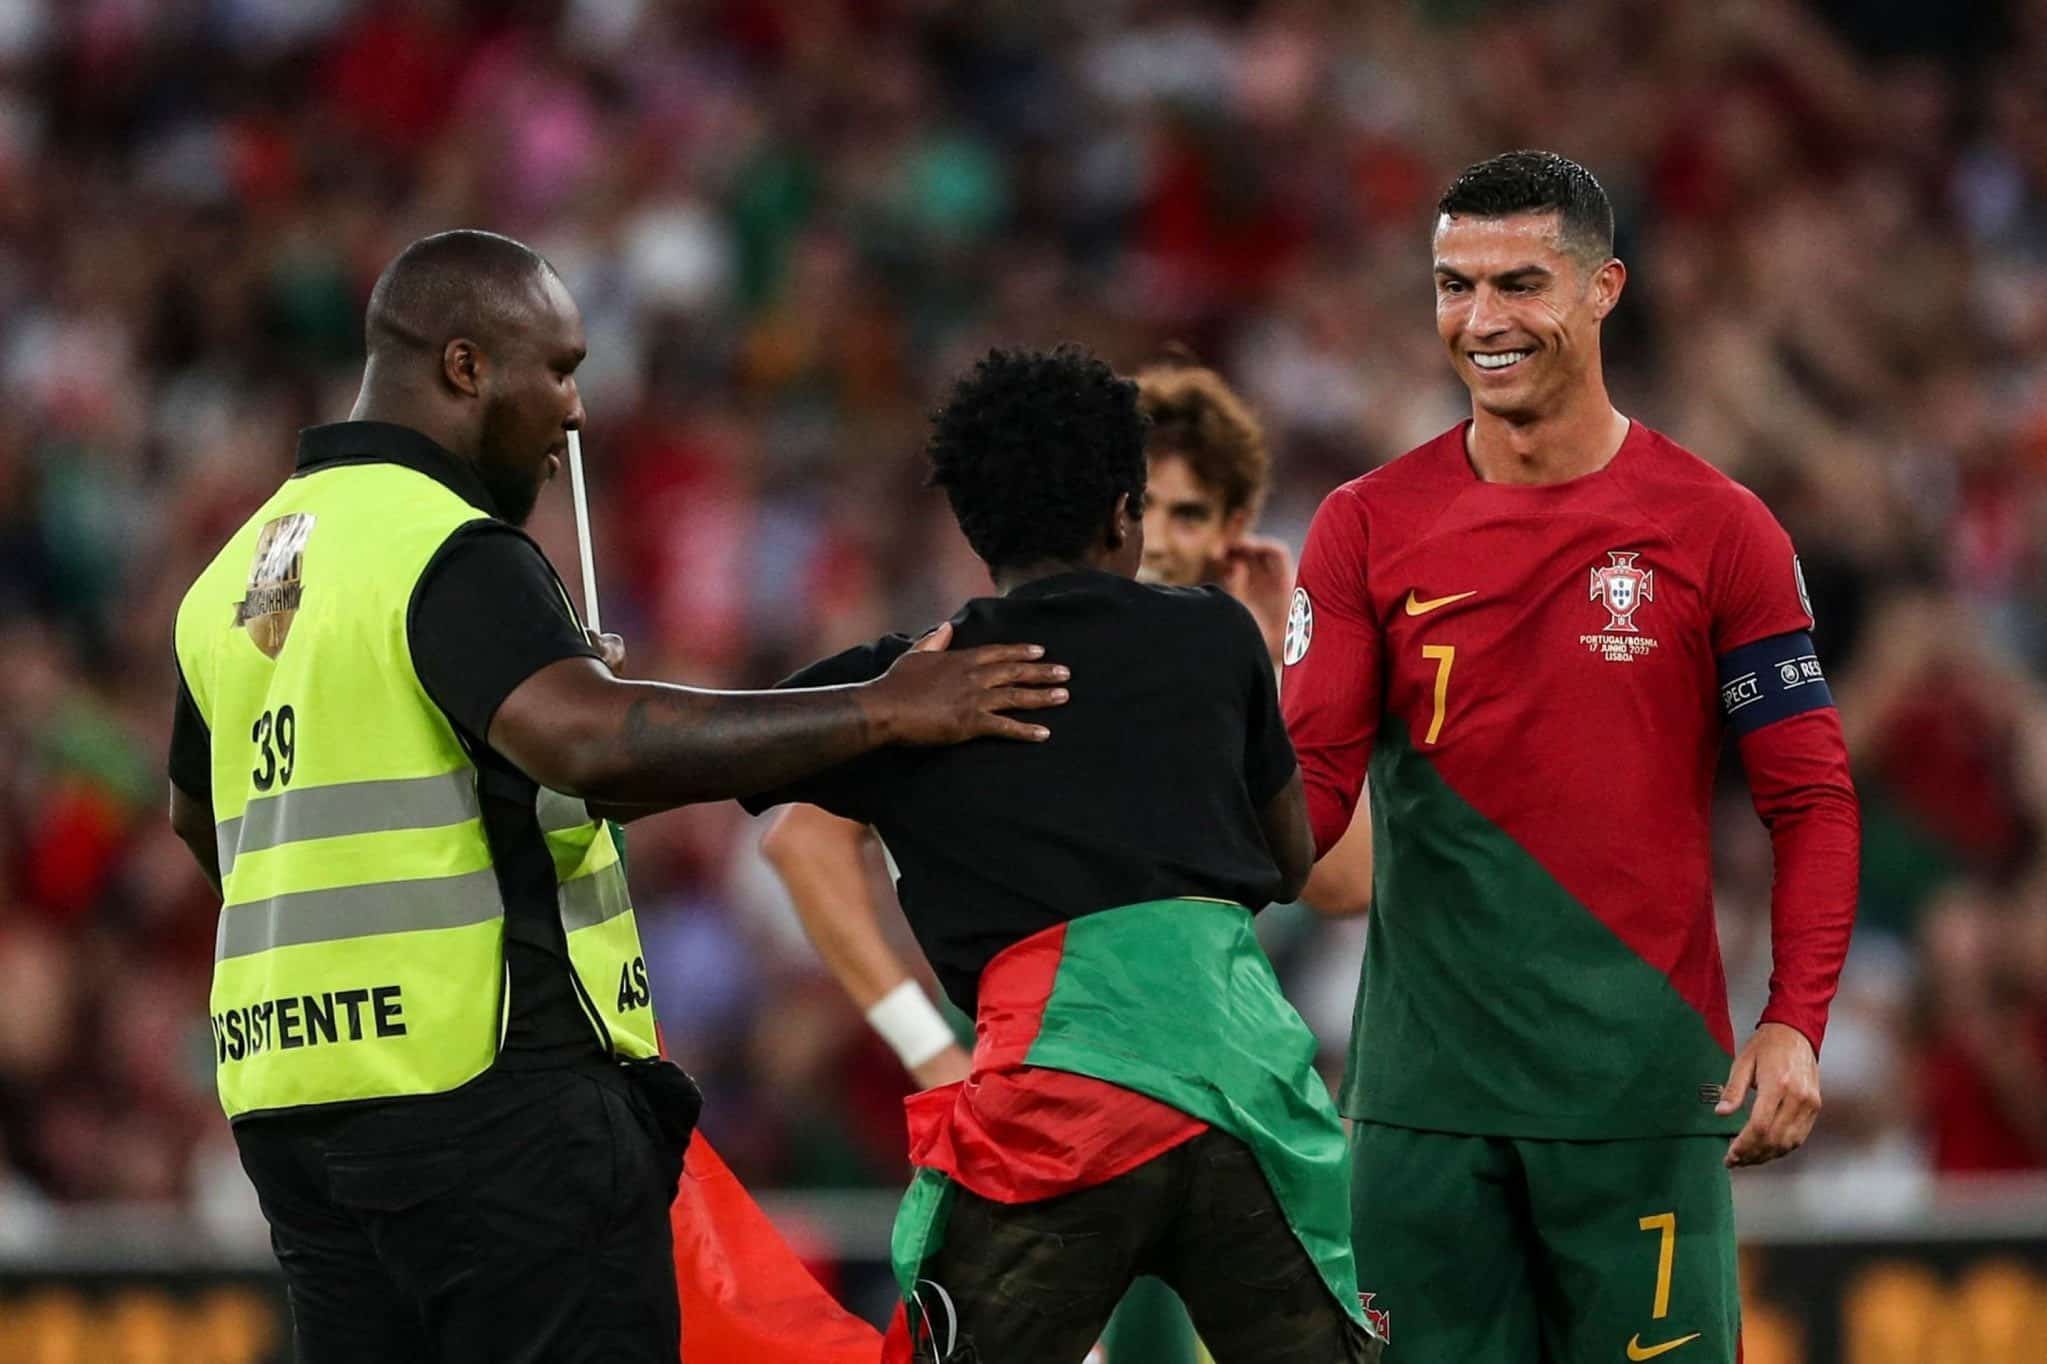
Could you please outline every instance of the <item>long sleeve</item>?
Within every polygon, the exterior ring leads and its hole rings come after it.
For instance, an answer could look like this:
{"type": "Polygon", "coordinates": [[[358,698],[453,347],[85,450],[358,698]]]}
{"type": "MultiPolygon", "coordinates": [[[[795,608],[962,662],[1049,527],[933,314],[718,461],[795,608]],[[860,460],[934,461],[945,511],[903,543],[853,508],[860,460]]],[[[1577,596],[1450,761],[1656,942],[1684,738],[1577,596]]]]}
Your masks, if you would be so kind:
{"type": "Polygon", "coordinates": [[[1722,708],[1735,735],[1756,810],[1771,834],[1775,872],[1772,897],[1773,966],[1769,1001],[1761,1021],[1785,1023],[1804,1033],[1818,1051],[1852,931],[1858,893],[1860,821],[1842,728],[1808,631],[1814,625],[1793,546],[1782,528],[1754,495],[1745,493],[1719,542],[1714,574],[1716,643],[1722,708]]]}
{"type": "Polygon", "coordinates": [[[1304,548],[1283,651],[1282,709],[1304,779],[1317,858],[1328,852],[1348,828],[1362,790],[1379,719],[1382,690],[1380,629],[1369,607],[1365,572],[1366,540],[1362,509],[1348,484],[1329,494],[1316,514],[1304,548]]]}
{"type": "Polygon", "coordinates": [[[1830,707],[1802,712],[1742,736],[1738,746],[1757,812],[1771,833],[1775,873],[1772,897],[1773,966],[1768,1003],[1760,1021],[1782,1023],[1798,1029],[1819,1049],[1851,934],[1858,894],[1860,819],[1838,713],[1830,707]]]}

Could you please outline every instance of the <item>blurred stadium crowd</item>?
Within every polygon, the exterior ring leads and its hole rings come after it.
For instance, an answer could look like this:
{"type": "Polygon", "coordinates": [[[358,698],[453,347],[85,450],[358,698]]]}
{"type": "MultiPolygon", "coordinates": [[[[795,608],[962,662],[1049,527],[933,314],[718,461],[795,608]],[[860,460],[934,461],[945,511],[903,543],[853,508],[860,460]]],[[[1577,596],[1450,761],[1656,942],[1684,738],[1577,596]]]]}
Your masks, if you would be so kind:
{"type": "MultiPolygon", "coordinates": [[[[1606,339],[1616,401],[1756,487],[1799,542],[1864,795],[1867,845],[1862,923],[1825,1055],[1827,1114],[1799,1169],[1853,1179],[1860,1207],[1915,1199],[1930,1172],[2047,1168],[2047,25],[2047,3],[1798,5],[1784,0],[1200,3],[1196,0],[558,0],[0,0],[0,995],[0,1228],[32,1228],[38,1209],[98,1199],[207,1202],[241,1181],[212,1092],[205,1005],[214,904],[163,818],[175,600],[217,545],[289,469],[296,428],[347,413],[368,284],[408,239],[454,225],[524,237],[552,258],[584,308],[592,350],[583,378],[606,626],[627,636],[635,673],[719,685],[757,684],[854,639],[930,623],[986,584],[919,469],[923,418],[946,379],[988,344],[1084,340],[1125,369],[1182,340],[1241,384],[1271,427],[1276,477],[1264,527],[1295,542],[1326,490],[1450,425],[1465,405],[1432,334],[1425,236],[1435,193],[1459,165],[1513,145],[1549,146],[1592,165],[1616,200],[1632,285],[1606,339]]],[[[756,852],[753,821],[726,804],[634,825],[631,865],[670,1045],[706,1082],[710,1135],[757,1185],[895,1185],[903,1174],[899,1069],[821,972],[756,852]]],[[[1719,847],[1721,924],[1740,1028],[1754,1021],[1768,969],[1769,844],[1729,771],[1719,847]]],[[[1360,951],[1356,929],[1281,910],[1268,930],[1293,996],[1339,1055],[1360,951]]],[[[565,490],[552,491],[534,529],[569,575],[576,561],[565,490]]],[[[1619,839],[1640,838],[1629,811],[1563,791],[1619,839]]]]}

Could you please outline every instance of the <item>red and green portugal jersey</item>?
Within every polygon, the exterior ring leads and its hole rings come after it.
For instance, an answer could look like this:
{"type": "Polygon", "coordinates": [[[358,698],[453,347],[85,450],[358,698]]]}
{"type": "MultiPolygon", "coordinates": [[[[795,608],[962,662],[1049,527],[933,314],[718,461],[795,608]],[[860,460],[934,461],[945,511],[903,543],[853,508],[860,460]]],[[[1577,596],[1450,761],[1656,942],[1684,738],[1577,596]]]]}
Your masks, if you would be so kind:
{"type": "Polygon", "coordinates": [[[1376,889],[1343,1103],[1346,1115],[1416,1128],[1536,1138],[1589,1139],[1735,1132],[1741,1120],[1712,1112],[1734,1048],[1709,886],[1709,804],[1725,726],[1752,700],[1785,717],[1827,702],[1791,542],[1755,496],[1664,437],[1636,423],[1606,468],[1562,485],[1522,486],[1482,482],[1467,463],[1462,426],[1329,495],[1305,546],[1285,654],[1285,714],[1307,785],[1318,847],[1325,851],[1347,827],[1368,768],[1376,889]]]}

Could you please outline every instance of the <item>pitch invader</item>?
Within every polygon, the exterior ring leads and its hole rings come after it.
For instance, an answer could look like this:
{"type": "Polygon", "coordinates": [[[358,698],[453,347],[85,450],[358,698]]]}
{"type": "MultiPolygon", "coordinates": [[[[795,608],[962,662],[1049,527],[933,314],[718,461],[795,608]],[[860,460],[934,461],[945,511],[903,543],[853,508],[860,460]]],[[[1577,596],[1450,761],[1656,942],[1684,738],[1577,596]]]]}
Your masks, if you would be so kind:
{"type": "Polygon", "coordinates": [[[1473,401],[1472,420],[1329,495],[1310,528],[1286,643],[1285,714],[1304,771],[1318,851],[1342,834],[1368,775],[1376,861],[1374,903],[1343,1105],[1352,1128],[1353,1230],[1360,1287],[1388,1339],[1387,1364],[1488,1364],[1669,1358],[1676,1364],[1733,1363],[1740,1343],[1730,1168],[1775,1159],[1803,1143],[1819,1109],[1817,1054],[1853,920],[1860,826],[1840,726],[1809,635],[1812,623],[1790,540],[1754,495],[1610,404],[1601,373],[1600,328],[1625,286],[1606,195],[1586,169],[1548,152],[1513,152],[1468,168],[1442,197],[1433,241],[1438,330],[1473,401]],[[1773,978],[1763,1020],[1736,1056],[1710,897],[1709,806],[1722,735],[1731,730],[1774,849],[1773,978]]]}

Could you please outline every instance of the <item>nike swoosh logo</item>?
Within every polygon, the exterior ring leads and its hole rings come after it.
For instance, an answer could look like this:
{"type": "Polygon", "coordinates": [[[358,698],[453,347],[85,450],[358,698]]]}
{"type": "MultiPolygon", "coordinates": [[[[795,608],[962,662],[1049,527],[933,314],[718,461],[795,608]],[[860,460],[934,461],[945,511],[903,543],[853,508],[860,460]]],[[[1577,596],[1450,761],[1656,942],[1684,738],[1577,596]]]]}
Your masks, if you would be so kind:
{"type": "Polygon", "coordinates": [[[1638,1333],[1631,1338],[1627,1345],[1626,1351],[1628,1359],[1632,1361],[1645,1361],[1667,1353],[1700,1338],[1701,1333],[1693,1333],[1683,1337],[1647,1347],[1641,1346],[1638,1333]]]}
{"type": "Polygon", "coordinates": [[[1411,589],[1405,603],[1405,613],[1410,616],[1421,616],[1442,607],[1477,595],[1475,590],[1427,600],[1419,600],[1411,589]]]}

